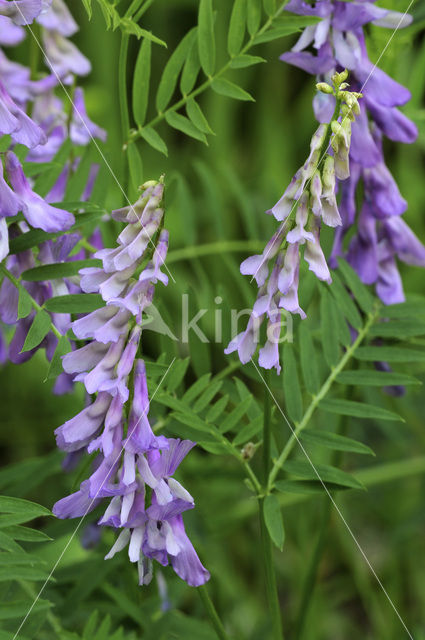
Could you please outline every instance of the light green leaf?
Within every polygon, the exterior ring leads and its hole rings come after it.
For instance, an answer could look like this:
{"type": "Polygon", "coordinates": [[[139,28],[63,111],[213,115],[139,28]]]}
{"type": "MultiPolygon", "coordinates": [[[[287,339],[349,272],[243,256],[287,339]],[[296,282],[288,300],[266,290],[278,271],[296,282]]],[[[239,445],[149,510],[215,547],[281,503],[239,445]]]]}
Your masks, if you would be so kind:
{"type": "Polygon", "coordinates": [[[18,618],[24,618],[27,614],[30,608],[34,615],[42,611],[46,611],[53,605],[48,600],[38,599],[34,605],[33,600],[5,601],[0,604],[0,620],[4,620],[18,618]]]}
{"type": "Polygon", "coordinates": [[[0,496],[0,512],[2,513],[17,514],[26,516],[28,520],[41,516],[51,515],[51,512],[45,507],[24,499],[7,496],[0,496]]]}
{"type": "Polygon", "coordinates": [[[265,43],[285,37],[286,37],[301,30],[291,25],[285,25],[281,26],[268,30],[261,34],[255,37],[252,43],[252,46],[265,43]]]}
{"type": "Polygon", "coordinates": [[[245,54],[239,55],[233,59],[230,63],[230,67],[234,69],[243,68],[251,66],[260,63],[267,62],[267,60],[259,56],[256,56],[245,54]]]}
{"type": "Polygon", "coordinates": [[[325,399],[320,402],[319,407],[323,410],[341,415],[345,415],[354,417],[372,419],[378,419],[405,422],[403,418],[392,412],[378,406],[344,399],[325,399]]]}
{"type": "Polygon", "coordinates": [[[92,15],[92,11],[91,0],[82,0],[83,4],[84,7],[88,15],[88,18],[91,19],[92,15]]]}
{"type": "Polygon", "coordinates": [[[274,15],[274,14],[276,10],[276,0],[263,0],[264,9],[266,13],[269,17],[274,15]]]}
{"type": "Polygon", "coordinates": [[[136,61],[133,80],[132,95],[133,112],[135,121],[139,126],[143,126],[146,116],[149,98],[150,77],[151,69],[151,41],[148,39],[143,39],[136,61]]]}
{"type": "Polygon", "coordinates": [[[350,474],[335,467],[328,465],[313,463],[314,467],[309,461],[299,460],[292,460],[287,462],[283,465],[283,469],[288,473],[308,480],[320,480],[325,484],[329,482],[335,484],[358,489],[364,489],[364,485],[350,474]]]}
{"type": "Polygon", "coordinates": [[[338,273],[334,271],[332,274],[332,283],[330,287],[330,291],[335,298],[342,312],[346,318],[355,329],[360,329],[363,325],[362,319],[356,305],[346,288],[342,283],[338,273]]]}
{"type": "Polygon", "coordinates": [[[200,131],[207,134],[209,133],[214,134],[207,121],[198,103],[193,99],[189,99],[186,104],[186,111],[188,116],[196,128],[200,131]]]}
{"type": "Polygon", "coordinates": [[[143,183],[143,166],[142,161],[136,142],[131,143],[133,144],[128,145],[127,150],[130,176],[133,190],[137,194],[139,186],[143,183]]]}
{"type": "Polygon", "coordinates": [[[305,385],[310,394],[316,394],[320,387],[320,383],[317,362],[316,353],[310,331],[307,325],[301,324],[299,328],[299,340],[300,354],[301,368],[305,385]]]}
{"type": "Polygon", "coordinates": [[[183,400],[187,405],[194,401],[197,396],[206,388],[210,381],[211,376],[210,372],[202,376],[187,390],[183,396],[183,400]]]}
{"type": "Polygon", "coordinates": [[[406,302],[398,304],[384,306],[381,310],[381,315],[387,318],[408,318],[415,317],[425,314],[425,301],[421,298],[416,300],[407,300],[406,302]]]}
{"type": "Polygon", "coordinates": [[[248,424],[243,427],[236,436],[233,441],[233,445],[238,446],[245,443],[249,441],[261,431],[263,426],[263,417],[264,416],[260,415],[255,418],[248,424]]]}
{"type": "Polygon", "coordinates": [[[212,4],[212,0],[200,0],[198,18],[198,45],[199,57],[202,69],[208,77],[213,75],[215,67],[215,47],[214,24],[214,20],[212,4]]]}
{"type": "Polygon", "coordinates": [[[337,375],[336,381],[342,384],[373,386],[384,386],[403,385],[421,384],[421,381],[412,376],[402,373],[378,371],[371,369],[357,369],[344,371],[337,375]]]}
{"type": "Polygon", "coordinates": [[[265,496],[264,503],[264,520],[271,539],[276,546],[281,550],[283,549],[285,534],[280,504],[278,498],[273,494],[265,496]]]}
{"type": "Polygon", "coordinates": [[[166,145],[164,141],[161,137],[156,130],[150,127],[139,128],[139,132],[142,138],[152,147],[156,150],[162,153],[166,156],[168,156],[168,150],[166,145]]]}
{"type": "Polygon", "coordinates": [[[49,332],[51,327],[51,319],[48,313],[43,310],[39,310],[36,314],[25,340],[21,353],[31,350],[38,346],[49,332]]]}
{"type": "Polygon", "coordinates": [[[183,71],[181,75],[180,86],[181,93],[185,96],[193,90],[200,68],[200,63],[197,42],[194,42],[184,64],[183,71]]]}
{"type": "Polygon", "coordinates": [[[45,381],[50,379],[55,378],[63,371],[62,362],[62,356],[71,351],[71,346],[69,340],[63,335],[59,340],[52,359],[49,366],[45,381]]]}
{"type": "Polygon", "coordinates": [[[189,358],[184,359],[176,361],[167,375],[166,380],[166,387],[169,392],[174,392],[182,381],[186,373],[189,363],[189,358]]]}
{"type": "Polygon", "coordinates": [[[47,300],[44,305],[44,308],[53,313],[88,313],[105,306],[105,303],[99,294],[69,294],[54,297],[47,300]]]}
{"type": "Polygon", "coordinates": [[[196,38],[197,29],[193,28],[186,34],[171,55],[163,71],[156,95],[156,107],[159,113],[164,111],[172,96],[176,86],[179,74],[196,38]]]}
{"type": "MultiPolygon", "coordinates": [[[[286,493],[291,493],[305,495],[317,494],[324,493],[324,488],[322,484],[319,480],[280,480],[275,482],[275,487],[279,492],[286,493]]],[[[329,482],[327,482],[326,487],[330,492],[345,490],[351,488],[342,485],[329,482]]]]}
{"type": "Polygon", "coordinates": [[[169,111],[165,116],[166,122],[172,127],[178,130],[191,137],[203,142],[207,145],[207,140],[204,134],[186,117],[173,111],[169,111]]]}
{"type": "Polygon", "coordinates": [[[298,374],[296,362],[292,345],[288,344],[285,344],[283,354],[283,386],[285,402],[285,407],[290,418],[296,423],[301,420],[303,411],[302,401],[302,397],[300,389],[298,374]]]}
{"type": "Polygon", "coordinates": [[[228,51],[231,57],[235,56],[238,54],[242,47],[245,32],[246,12],[246,6],[247,0],[235,0],[231,15],[228,36],[228,51]]]}
{"type": "Polygon", "coordinates": [[[228,80],[221,78],[217,78],[212,81],[211,86],[214,91],[219,94],[228,97],[235,99],[246,101],[255,101],[253,97],[247,92],[243,89],[237,85],[233,83],[228,80]]]}
{"type": "Polygon", "coordinates": [[[213,423],[221,416],[227,405],[229,398],[228,394],[221,398],[215,403],[211,406],[206,416],[206,420],[213,423]]]}
{"type": "Polygon", "coordinates": [[[220,390],[224,381],[214,380],[202,393],[198,398],[192,407],[194,412],[198,413],[207,407],[215,396],[220,390]]]}
{"type": "Polygon", "coordinates": [[[351,266],[344,260],[340,258],[338,261],[339,268],[347,284],[354,295],[361,309],[367,313],[371,312],[373,308],[373,298],[372,296],[366,287],[360,280],[358,276],[351,266]]]}
{"type": "Polygon", "coordinates": [[[258,30],[260,26],[261,18],[262,11],[261,0],[248,0],[247,13],[247,26],[250,36],[253,36],[258,30]]]}
{"type": "Polygon", "coordinates": [[[418,336],[425,334],[425,322],[412,317],[410,318],[404,318],[397,320],[392,320],[378,323],[371,327],[368,335],[380,337],[391,337],[396,338],[418,336]]]}
{"type": "Polygon", "coordinates": [[[25,281],[38,282],[77,275],[80,269],[90,267],[98,267],[102,266],[101,260],[95,259],[86,259],[84,260],[78,260],[67,262],[56,263],[48,264],[29,269],[22,273],[21,279],[25,281]]]}
{"type": "Polygon", "coordinates": [[[375,455],[372,449],[362,443],[350,438],[330,432],[304,429],[300,434],[300,438],[305,442],[321,446],[333,450],[351,452],[370,455],[375,455]]]}

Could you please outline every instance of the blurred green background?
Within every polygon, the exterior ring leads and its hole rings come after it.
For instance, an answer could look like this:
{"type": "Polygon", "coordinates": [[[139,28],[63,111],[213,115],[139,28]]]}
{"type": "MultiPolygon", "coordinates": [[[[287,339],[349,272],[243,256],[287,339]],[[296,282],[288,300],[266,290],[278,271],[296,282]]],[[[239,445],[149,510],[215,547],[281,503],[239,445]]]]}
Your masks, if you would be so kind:
{"type": "MultiPolygon", "coordinates": [[[[239,274],[238,264],[246,252],[226,252],[227,240],[267,241],[276,224],[263,211],[273,205],[306,155],[310,138],[316,126],[312,113],[313,78],[278,61],[279,55],[293,45],[294,36],[258,46],[255,52],[268,62],[228,74],[255,97],[255,102],[240,102],[206,91],[199,100],[216,136],[210,136],[208,148],[161,123],[158,129],[170,149],[167,159],[143,142],[137,143],[143,162],[143,180],[166,174],[166,224],[170,231],[170,252],[215,242],[214,255],[169,263],[176,283],[157,291],[158,307],[178,333],[181,315],[181,293],[190,293],[193,306],[210,310],[199,326],[212,338],[215,309],[241,308],[253,303],[256,289],[239,274]],[[224,304],[214,302],[218,295],[224,304]]],[[[423,453],[425,438],[423,414],[424,396],[421,387],[411,387],[403,399],[384,398],[378,389],[362,391],[369,402],[398,409],[406,423],[387,423],[350,420],[348,433],[373,447],[377,460],[346,457],[349,470],[403,461],[395,481],[371,472],[368,492],[347,492],[338,498],[339,507],[416,639],[421,640],[425,623],[425,521],[424,478],[419,474],[409,476],[409,460],[423,453]]],[[[262,640],[267,624],[255,502],[244,486],[239,468],[230,460],[193,450],[180,472],[186,487],[195,497],[197,508],[186,516],[187,527],[204,563],[212,573],[211,593],[231,633],[238,637],[262,640]]],[[[53,396],[50,383],[41,382],[48,365],[40,352],[23,366],[6,365],[0,372],[2,396],[1,427],[2,463],[16,465],[16,480],[4,484],[0,471],[1,492],[32,499],[49,507],[69,491],[77,472],[67,475],[60,468],[61,455],[56,453],[53,430],[83,406],[82,389],[67,397],[53,396]]],[[[337,513],[333,511],[314,599],[303,640],[349,640],[359,637],[397,640],[406,633],[337,513]]],[[[57,604],[56,612],[67,629],[77,632],[94,607],[140,637],[149,639],[161,614],[156,585],[141,589],[136,586],[136,569],[123,557],[106,564],[101,559],[113,536],[108,531],[100,546],[88,552],[80,548],[78,533],[56,571],[57,583],[50,583],[47,596],[57,604]],[[118,599],[121,592],[134,608],[118,599]]],[[[386,143],[386,160],[410,205],[405,218],[420,238],[425,239],[424,200],[425,112],[423,102],[425,78],[424,6],[414,3],[415,25],[396,34],[378,65],[412,90],[413,98],[404,111],[419,124],[420,138],[412,147],[386,143]]],[[[92,74],[83,80],[90,117],[108,131],[105,154],[123,185],[128,183],[121,128],[118,92],[118,61],[121,33],[108,31],[96,5],[90,22],[80,2],[68,3],[81,28],[74,41],[94,64],[92,74]]],[[[307,562],[313,552],[327,497],[290,496],[284,509],[286,537],[284,551],[275,555],[285,628],[290,628],[296,614],[307,562]]],[[[168,43],[168,50],[153,45],[152,96],[164,65],[179,40],[197,21],[197,0],[156,0],[140,24],[168,43]]],[[[212,370],[215,375],[230,363],[222,352],[230,328],[225,326],[223,343],[190,348],[147,333],[144,344],[147,354],[156,358],[163,349],[168,355],[192,356],[190,379],[212,370]]],[[[171,604],[186,613],[200,618],[204,616],[197,594],[165,570],[171,604]]],[[[232,2],[215,0],[218,66],[226,60],[226,36],[232,2]]],[[[50,523],[47,530],[56,541],[45,547],[45,557],[52,565],[73,531],[73,522],[50,523]]],[[[424,294],[424,271],[401,266],[406,292],[424,294]]],[[[375,62],[388,40],[389,31],[373,27],[368,31],[370,57],[375,62]]],[[[103,176],[107,208],[122,206],[122,196],[112,178],[103,176]]],[[[247,383],[261,403],[263,390],[240,368],[233,374],[247,383]]],[[[140,42],[131,38],[128,72],[129,87],[140,42]]],[[[190,638],[210,638],[205,628],[194,627],[190,638]]],[[[287,428],[275,414],[274,429],[286,438],[287,428]]],[[[413,364],[404,369],[424,379],[424,368],[413,364]]],[[[382,6],[404,9],[397,0],[387,0],[382,6]]],[[[304,271],[304,297],[308,298],[309,280],[304,271]]],[[[316,423],[325,424],[330,418],[319,414],[316,423]]],[[[113,238],[113,228],[106,225],[106,237],[113,238]]],[[[164,632],[163,638],[186,636],[164,632]]],[[[34,637],[43,637],[43,631],[33,629],[34,637]]]]}

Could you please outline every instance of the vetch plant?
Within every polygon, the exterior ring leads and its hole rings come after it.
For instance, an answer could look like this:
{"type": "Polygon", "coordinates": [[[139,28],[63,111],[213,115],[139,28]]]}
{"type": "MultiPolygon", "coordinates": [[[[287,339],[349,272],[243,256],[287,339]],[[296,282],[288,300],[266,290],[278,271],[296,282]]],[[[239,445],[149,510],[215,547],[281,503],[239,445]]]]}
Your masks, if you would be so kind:
{"type": "Polygon", "coordinates": [[[421,240],[424,51],[422,7],[413,5],[414,19],[389,0],[387,9],[361,0],[201,0],[197,3],[111,0],[0,0],[0,346],[4,463],[0,479],[0,636],[13,639],[129,640],[166,638],[312,640],[336,637],[421,638],[424,588],[421,570],[424,456],[420,383],[424,369],[425,306],[419,272],[399,265],[425,265],[425,250],[421,240]],[[314,83],[278,58],[315,76],[314,83]],[[311,139],[309,156],[294,174],[311,139]],[[245,330],[237,328],[242,316],[249,318],[245,330]]]}

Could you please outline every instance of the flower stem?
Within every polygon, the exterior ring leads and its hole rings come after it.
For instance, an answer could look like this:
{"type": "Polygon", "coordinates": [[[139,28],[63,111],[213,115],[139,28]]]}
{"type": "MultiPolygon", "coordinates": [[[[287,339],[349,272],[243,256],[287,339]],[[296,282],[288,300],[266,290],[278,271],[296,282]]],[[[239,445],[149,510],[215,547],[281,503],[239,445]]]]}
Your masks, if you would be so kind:
{"type": "MultiPolygon", "coordinates": [[[[265,522],[264,505],[264,497],[259,497],[259,512],[262,548],[266,585],[266,590],[272,626],[272,633],[271,638],[274,640],[283,640],[283,634],[280,609],[274,564],[273,559],[273,548],[271,539],[265,522]]],[[[269,372],[266,372],[265,381],[264,397],[263,430],[263,464],[264,486],[267,486],[267,481],[269,476],[271,459],[271,408],[270,397],[268,389],[269,376],[269,372]]]]}
{"type": "Polygon", "coordinates": [[[208,592],[207,588],[204,584],[197,589],[206,612],[215,631],[217,636],[221,640],[229,640],[229,638],[225,631],[223,624],[211,599],[208,592]]]}

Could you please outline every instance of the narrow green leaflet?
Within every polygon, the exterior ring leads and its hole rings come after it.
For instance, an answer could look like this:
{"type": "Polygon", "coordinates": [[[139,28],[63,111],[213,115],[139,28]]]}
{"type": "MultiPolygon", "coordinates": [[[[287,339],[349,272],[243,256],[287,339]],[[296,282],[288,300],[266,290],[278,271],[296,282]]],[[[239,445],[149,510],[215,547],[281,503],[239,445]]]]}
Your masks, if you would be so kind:
{"type": "Polygon", "coordinates": [[[192,407],[194,412],[198,413],[207,407],[215,396],[220,390],[224,381],[218,380],[214,380],[202,393],[195,402],[192,407]]]}
{"type": "Polygon", "coordinates": [[[210,127],[207,120],[204,115],[198,103],[193,99],[189,99],[186,104],[186,111],[189,118],[197,129],[202,132],[207,134],[209,133],[213,134],[214,133],[210,127]]]}
{"type": "Polygon", "coordinates": [[[289,344],[285,344],[283,354],[284,369],[283,376],[283,386],[286,410],[290,418],[296,423],[301,420],[303,411],[302,402],[302,397],[299,382],[297,367],[293,347],[289,344]]]}
{"type": "Polygon", "coordinates": [[[243,89],[237,85],[223,78],[217,78],[212,81],[211,86],[214,91],[219,94],[228,97],[244,101],[255,101],[255,99],[247,92],[243,89]]]}
{"type": "Polygon", "coordinates": [[[245,32],[246,14],[246,8],[247,0],[235,0],[232,11],[230,21],[228,35],[228,51],[231,57],[235,56],[238,54],[242,47],[245,32]]]}
{"type": "Polygon", "coordinates": [[[244,426],[242,428],[236,436],[233,441],[233,445],[238,446],[243,444],[249,441],[261,431],[263,426],[263,416],[259,415],[250,422],[244,426]]]}
{"type": "Polygon", "coordinates": [[[221,416],[227,405],[229,398],[227,394],[221,398],[209,408],[208,412],[206,415],[206,420],[209,422],[214,422],[221,416]]]}
{"type": "Polygon", "coordinates": [[[174,363],[166,377],[165,381],[167,390],[171,392],[175,391],[182,381],[186,373],[189,363],[189,357],[183,360],[179,360],[174,363]]]}
{"type": "Polygon", "coordinates": [[[332,284],[330,288],[331,293],[335,298],[342,312],[346,318],[355,329],[360,329],[363,324],[360,314],[356,305],[346,288],[342,283],[338,273],[334,271],[332,275],[332,284]]]}
{"type": "MultiPolygon", "coordinates": [[[[283,493],[291,493],[303,495],[319,494],[323,494],[325,491],[323,484],[318,480],[280,480],[275,483],[276,490],[283,493]]],[[[326,482],[326,489],[331,492],[345,490],[352,488],[331,482],[326,482]]]]}
{"type": "Polygon", "coordinates": [[[316,353],[310,331],[307,324],[301,324],[299,327],[299,343],[301,368],[304,381],[306,388],[311,394],[315,394],[320,389],[320,383],[316,353]]]}
{"type": "Polygon", "coordinates": [[[219,429],[221,433],[226,433],[234,429],[241,420],[246,413],[253,399],[251,395],[244,398],[225,418],[220,424],[219,429]]]}
{"type": "Polygon", "coordinates": [[[0,512],[2,513],[17,514],[25,516],[30,520],[37,517],[51,515],[51,512],[45,507],[24,499],[7,496],[0,496],[0,512]]]}
{"type": "Polygon", "coordinates": [[[346,370],[337,375],[336,381],[342,384],[356,385],[377,386],[406,385],[421,384],[420,380],[407,374],[402,373],[378,371],[371,369],[358,369],[354,370],[346,370]]]}
{"type": "Polygon", "coordinates": [[[384,361],[389,362],[403,362],[407,363],[420,362],[425,362],[425,350],[388,346],[361,346],[355,351],[354,356],[356,359],[366,361],[375,361],[380,362],[384,361]]]}
{"type": "Polygon", "coordinates": [[[31,608],[32,614],[34,614],[50,609],[53,605],[48,601],[40,598],[34,603],[31,599],[27,600],[7,601],[0,603],[0,620],[19,618],[23,619],[31,608]]]}
{"type": "Polygon", "coordinates": [[[193,123],[193,122],[186,117],[180,114],[173,111],[169,111],[171,112],[166,113],[165,118],[166,122],[172,127],[182,132],[191,137],[203,142],[207,145],[207,140],[205,136],[193,123]]]}
{"type": "Polygon", "coordinates": [[[71,346],[69,340],[63,335],[59,340],[52,359],[49,366],[45,381],[54,378],[55,378],[63,371],[62,364],[62,356],[71,351],[71,346]]]}
{"type": "Polygon", "coordinates": [[[102,265],[102,261],[95,259],[86,259],[84,260],[77,260],[69,262],[54,263],[32,268],[22,273],[21,279],[25,281],[37,282],[72,276],[78,274],[80,269],[90,267],[98,267],[102,265]]]}
{"type": "Polygon", "coordinates": [[[368,335],[379,337],[399,338],[406,337],[411,337],[423,335],[425,334],[425,322],[416,318],[412,317],[410,318],[404,318],[397,320],[392,320],[378,323],[371,327],[368,335]]]}
{"type": "Polygon", "coordinates": [[[300,438],[304,441],[311,444],[321,446],[333,450],[350,452],[371,455],[375,455],[372,449],[366,445],[353,439],[337,434],[331,432],[305,429],[300,434],[300,438]]]}
{"type": "Polygon", "coordinates": [[[366,287],[360,280],[357,274],[347,262],[340,258],[338,261],[339,268],[349,288],[354,295],[361,309],[367,313],[371,312],[373,308],[373,298],[372,296],[366,287]]]}
{"type": "Polygon", "coordinates": [[[170,57],[163,71],[156,95],[156,107],[159,113],[164,111],[172,96],[176,86],[179,74],[196,38],[197,28],[195,27],[188,32],[183,38],[170,57]]]}
{"type": "Polygon", "coordinates": [[[326,361],[330,367],[336,365],[339,360],[340,353],[338,337],[338,328],[337,317],[338,311],[335,306],[335,302],[326,289],[322,289],[321,294],[320,308],[321,320],[321,331],[323,350],[326,361]]]}
{"type": "Polygon", "coordinates": [[[210,381],[211,373],[207,373],[202,376],[187,390],[183,396],[183,401],[188,404],[194,401],[197,396],[206,388],[210,381]]]}
{"type": "Polygon", "coordinates": [[[143,39],[136,61],[133,79],[132,96],[132,100],[134,119],[139,126],[143,126],[146,116],[149,98],[150,77],[151,69],[151,41],[148,39],[143,39]]]}
{"type": "Polygon", "coordinates": [[[138,192],[138,188],[143,182],[143,166],[141,157],[136,142],[129,145],[127,149],[128,158],[130,175],[131,180],[133,189],[136,194],[138,192]]]}
{"type": "Polygon", "coordinates": [[[36,314],[26,337],[21,353],[28,351],[38,346],[49,332],[51,327],[51,319],[49,314],[43,310],[39,310],[36,314]]]}
{"type": "Polygon", "coordinates": [[[45,302],[44,307],[47,310],[54,313],[88,313],[104,306],[105,304],[102,298],[99,294],[70,294],[66,295],[58,296],[49,299],[45,302]]]}
{"type": "Polygon", "coordinates": [[[247,0],[247,26],[249,34],[252,36],[257,32],[260,26],[262,10],[262,0],[247,0]]]}
{"type": "Polygon", "coordinates": [[[281,550],[283,549],[285,534],[281,510],[278,498],[273,494],[265,496],[264,503],[264,520],[271,539],[276,546],[281,550]]]}
{"type": "Polygon", "coordinates": [[[361,418],[376,419],[395,421],[400,421],[404,422],[404,419],[398,415],[390,411],[377,406],[350,400],[340,399],[325,399],[320,402],[319,407],[324,410],[333,413],[361,418]]]}
{"type": "Polygon", "coordinates": [[[213,75],[215,67],[215,45],[214,24],[214,20],[212,4],[212,0],[200,0],[199,4],[198,23],[198,45],[199,57],[202,69],[208,77],[213,75]]]}
{"type": "Polygon", "coordinates": [[[381,311],[381,315],[387,318],[408,318],[413,316],[416,317],[420,315],[425,315],[425,299],[420,298],[416,300],[407,300],[406,302],[392,305],[384,306],[381,311]]]}
{"type": "Polygon", "coordinates": [[[18,303],[17,318],[19,319],[27,317],[31,312],[33,308],[32,298],[31,297],[24,287],[20,287],[18,293],[19,297],[18,299],[18,303]]]}
{"type": "Polygon", "coordinates": [[[183,96],[186,96],[193,88],[200,70],[200,63],[197,42],[194,42],[184,64],[183,70],[181,75],[180,84],[180,89],[183,96]]]}
{"type": "Polygon", "coordinates": [[[268,61],[266,59],[259,56],[256,56],[245,54],[239,55],[232,60],[229,66],[234,69],[245,68],[257,64],[262,63],[268,61]]]}
{"type": "Polygon", "coordinates": [[[363,484],[350,474],[335,467],[323,464],[312,464],[308,461],[300,460],[292,460],[287,462],[283,465],[283,469],[289,474],[309,480],[317,480],[321,481],[325,484],[329,482],[351,488],[364,489],[363,484]]]}
{"type": "Polygon", "coordinates": [[[268,16],[273,16],[276,10],[276,0],[263,0],[263,4],[264,8],[265,11],[268,16]]]}
{"type": "Polygon", "coordinates": [[[153,148],[168,157],[168,150],[166,144],[156,130],[150,127],[139,128],[139,132],[142,138],[153,148]]]}

